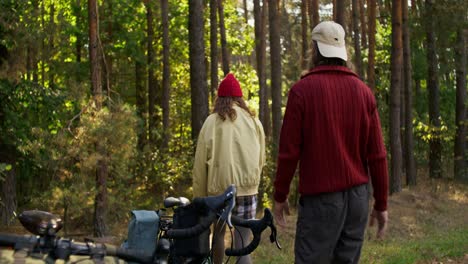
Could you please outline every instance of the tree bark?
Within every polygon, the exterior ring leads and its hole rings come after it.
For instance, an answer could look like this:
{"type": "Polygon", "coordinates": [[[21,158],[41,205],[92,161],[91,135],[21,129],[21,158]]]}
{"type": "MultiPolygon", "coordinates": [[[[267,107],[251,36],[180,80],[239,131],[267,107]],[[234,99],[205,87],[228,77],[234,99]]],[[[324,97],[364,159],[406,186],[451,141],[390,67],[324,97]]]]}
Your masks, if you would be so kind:
{"type": "Polygon", "coordinates": [[[345,1],[347,0],[335,0],[336,2],[336,6],[334,6],[334,10],[336,10],[336,20],[335,18],[336,23],[337,23],[343,26],[344,30],[345,29],[347,28],[346,21],[346,5],[345,1]]]}
{"type": "Polygon", "coordinates": [[[167,148],[169,141],[169,134],[170,121],[169,117],[170,111],[170,46],[169,25],[169,21],[168,12],[169,14],[168,0],[161,0],[161,13],[163,32],[163,68],[162,91],[163,128],[164,134],[162,144],[162,148],[167,148]]]}
{"type": "Polygon", "coordinates": [[[313,19],[312,21],[311,19],[312,27],[312,28],[316,26],[316,25],[320,23],[319,6],[319,0],[312,0],[311,3],[312,9],[313,19]],[[313,24],[312,22],[313,21],[313,24]]]}
{"type": "Polygon", "coordinates": [[[404,70],[403,68],[404,76],[405,106],[405,138],[404,151],[406,175],[406,184],[412,186],[416,185],[417,181],[416,167],[415,163],[414,152],[413,123],[413,110],[412,77],[411,53],[408,9],[408,1],[403,0],[402,5],[403,43],[403,50],[404,70]]]}
{"type": "Polygon", "coordinates": [[[154,57],[155,59],[154,40],[154,20],[152,4],[153,2],[149,0],[145,0],[147,24],[147,51],[148,91],[148,113],[149,125],[148,129],[149,135],[149,143],[153,148],[156,144],[156,132],[158,121],[156,110],[157,100],[157,83],[154,70],[155,64],[154,57]]]}
{"type": "Polygon", "coordinates": [[[402,70],[401,66],[403,62],[402,53],[402,28],[401,30],[402,19],[401,12],[402,0],[393,0],[392,11],[392,42],[391,65],[390,112],[390,136],[391,158],[391,172],[390,193],[396,193],[401,191],[402,155],[400,133],[400,93],[402,84],[401,77],[402,70]]]}
{"type": "Polygon", "coordinates": [[[219,0],[218,5],[219,20],[221,43],[222,62],[222,66],[225,77],[230,71],[229,62],[229,53],[227,45],[226,32],[224,20],[224,13],[223,0],[219,0]]]}
{"type": "MultiPolygon", "coordinates": [[[[75,35],[76,39],[75,47],[76,57],[76,62],[80,63],[81,61],[82,51],[81,53],[82,45],[82,41],[81,34],[77,31],[75,35]]],[[[77,25],[81,24],[82,23],[81,10],[81,0],[76,0],[76,4],[75,15],[77,23],[77,25]]]]}
{"type": "Polygon", "coordinates": [[[273,132],[273,154],[275,158],[277,154],[282,118],[281,105],[282,99],[281,78],[282,74],[281,55],[281,44],[279,22],[280,21],[279,4],[278,0],[269,0],[269,4],[270,44],[271,89],[272,89],[272,110],[273,132]]]}
{"type": "Polygon", "coordinates": [[[467,94],[467,87],[466,83],[467,67],[466,63],[467,57],[467,53],[465,48],[466,44],[466,39],[463,27],[459,27],[457,33],[456,56],[455,55],[456,67],[456,129],[457,127],[454,148],[454,173],[455,179],[462,181],[468,181],[468,177],[466,169],[465,153],[466,139],[466,125],[463,123],[466,122],[466,112],[467,110],[465,105],[467,94]]]}
{"type": "Polygon", "coordinates": [[[425,4],[426,8],[426,18],[428,18],[426,22],[427,59],[428,68],[427,85],[429,96],[429,118],[432,136],[430,141],[429,174],[431,178],[442,178],[441,163],[441,154],[440,129],[440,103],[438,77],[438,64],[436,50],[435,22],[436,16],[434,9],[434,0],[426,0],[425,4]]]}
{"type": "Polygon", "coordinates": [[[208,101],[206,75],[204,35],[203,4],[203,0],[191,0],[189,3],[189,37],[190,73],[191,95],[192,135],[192,139],[196,140],[203,124],[203,123],[208,115],[208,101]]]}
{"type": "Polygon", "coordinates": [[[308,65],[307,54],[309,47],[308,40],[308,36],[307,31],[308,33],[307,12],[307,4],[308,0],[302,0],[301,3],[301,33],[302,39],[301,68],[303,70],[307,69],[308,65]]]}
{"type": "Polygon", "coordinates": [[[362,69],[361,47],[360,40],[360,38],[359,33],[360,35],[359,24],[359,0],[352,0],[352,8],[353,20],[352,18],[353,24],[353,29],[354,37],[353,35],[355,53],[354,54],[354,61],[357,72],[362,80],[364,75],[362,69]]]}
{"type": "Polygon", "coordinates": [[[211,97],[213,103],[214,101],[218,85],[218,31],[217,26],[218,28],[217,21],[217,0],[210,0],[210,49],[211,65],[210,69],[211,77],[210,75],[211,83],[211,97]]]}
{"type": "MultiPolygon", "coordinates": [[[[89,32],[89,48],[91,71],[91,85],[96,107],[98,111],[102,108],[102,100],[103,102],[101,79],[100,54],[99,49],[99,27],[98,6],[96,0],[88,0],[89,32]]],[[[97,161],[96,174],[96,191],[94,217],[94,236],[101,237],[105,235],[107,231],[106,221],[107,205],[107,185],[108,167],[104,158],[106,154],[105,148],[100,141],[96,145],[96,150],[102,157],[97,161]]]]}
{"type": "Polygon", "coordinates": [[[245,22],[248,23],[248,13],[247,0],[243,0],[244,16],[245,22]]]}
{"type": "Polygon", "coordinates": [[[135,62],[135,80],[136,102],[136,109],[138,117],[141,119],[142,123],[141,128],[138,133],[138,141],[137,146],[139,151],[143,151],[144,147],[147,143],[147,127],[146,110],[147,112],[146,105],[146,94],[144,76],[144,65],[142,61],[141,62],[138,57],[135,62]]]}
{"type": "Polygon", "coordinates": [[[365,1],[367,0],[359,0],[359,7],[360,17],[361,35],[361,45],[363,48],[367,48],[367,25],[365,17],[365,1]]]}
{"type": "Polygon", "coordinates": [[[50,8],[49,25],[49,29],[48,36],[49,34],[48,44],[49,48],[48,53],[48,61],[47,61],[49,69],[49,87],[53,87],[55,79],[53,61],[52,59],[54,55],[55,51],[54,44],[55,24],[55,19],[54,21],[55,13],[55,5],[51,3],[50,8]]]}
{"type": "MultiPolygon", "coordinates": [[[[10,145],[7,145],[2,142],[0,142],[0,159],[0,163],[5,163],[11,165],[12,169],[8,171],[4,171],[3,174],[0,174],[0,190],[2,191],[0,194],[0,224],[3,226],[9,226],[14,223],[15,218],[15,214],[17,210],[16,180],[16,176],[15,161],[16,151],[14,147],[10,145]]],[[[4,114],[0,112],[0,120],[3,127],[4,123],[4,114]]],[[[0,141],[2,140],[0,137],[0,141]]]]}
{"type": "Polygon", "coordinates": [[[376,87],[375,86],[375,49],[376,19],[376,0],[368,0],[368,17],[369,25],[368,32],[369,50],[368,59],[367,78],[367,82],[370,88],[375,92],[376,87]]]}
{"type": "Polygon", "coordinates": [[[257,74],[259,81],[259,118],[263,125],[266,137],[270,135],[270,123],[267,92],[266,77],[265,67],[266,57],[266,36],[265,38],[266,30],[266,10],[267,12],[266,0],[263,4],[263,7],[260,6],[260,0],[254,0],[254,16],[255,38],[255,45],[257,68],[257,74]]]}

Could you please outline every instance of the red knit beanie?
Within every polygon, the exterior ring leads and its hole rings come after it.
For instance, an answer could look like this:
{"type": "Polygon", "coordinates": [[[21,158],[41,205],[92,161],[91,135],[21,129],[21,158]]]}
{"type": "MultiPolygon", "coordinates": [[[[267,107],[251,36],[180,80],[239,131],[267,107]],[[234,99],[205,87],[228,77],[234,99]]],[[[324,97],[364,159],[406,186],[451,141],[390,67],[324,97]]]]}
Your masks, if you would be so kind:
{"type": "Polygon", "coordinates": [[[232,73],[229,73],[221,82],[218,88],[218,97],[241,97],[243,96],[242,91],[240,85],[238,81],[232,73]]]}

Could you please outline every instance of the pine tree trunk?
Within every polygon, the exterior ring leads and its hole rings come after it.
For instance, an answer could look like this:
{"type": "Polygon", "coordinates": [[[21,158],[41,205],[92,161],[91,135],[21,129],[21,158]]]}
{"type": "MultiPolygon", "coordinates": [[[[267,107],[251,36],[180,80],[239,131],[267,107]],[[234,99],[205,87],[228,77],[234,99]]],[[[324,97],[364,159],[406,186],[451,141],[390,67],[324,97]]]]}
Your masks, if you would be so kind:
{"type": "MultiPolygon", "coordinates": [[[[76,57],[76,62],[80,63],[81,62],[82,50],[81,52],[82,46],[82,41],[81,34],[78,32],[77,31],[75,35],[76,39],[75,47],[76,57]]],[[[81,24],[82,23],[81,10],[81,0],[76,0],[75,6],[76,5],[75,15],[77,23],[77,24],[81,24]]]]}
{"type": "Polygon", "coordinates": [[[456,64],[456,123],[457,127],[454,148],[454,173],[455,179],[466,182],[468,181],[468,177],[466,169],[465,153],[466,139],[466,123],[466,112],[467,110],[465,105],[466,99],[467,87],[466,83],[467,67],[466,63],[467,57],[467,53],[465,48],[466,44],[466,39],[463,27],[459,27],[457,34],[456,54],[455,58],[456,64]]]}
{"type": "Polygon", "coordinates": [[[135,62],[135,80],[136,102],[136,109],[138,117],[142,120],[142,125],[138,132],[138,141],[137,146],[139,151],[143,151],[144,147],[147,143],[147,127],[146,110],[147,112],[146,105],[146,93],[144,75],[144,65],[142,61],[141,62],[138,57],[135,62]]]}
{"type": "Polygon", "coordinates": [[[430,142],[429,169],[429,174],[431,178],[442,178],[441,163],[441,157],[440,126],[440,109],[439,111],[440,103],[438,77],[438,64],[436,50],[435,22],[436,16],[434,12],[434,0],[426,0],[426,28],[427,50],[427,59],[428,69],[427,86],[429,94],[429,116],[430,126],[432,129],[432,136],[430,142]]]}
{"type": "Polygon", "coordinates": [[[365,1],[367,0],[359,0],[359,10],[360,16],[361,34],[361,45],[363,48],[367,48],[367,25],[365,17],[366,17],[365,6],[365,1]]]}
{"type": "Polygon", "coordinates": [[[244,16],[245,21],[247,24],[249,20],[248,17],[248,13],[247,0],[243,0],[244,16]]]}
{"type": "Polygon", "coordinates": [[[217,26],[218,28],[217,21],[217,0],[210,0],[210,49],[211,65],[210,69],[211,89],[210,88],[212,102],[214,102],[218,85],[218,31],[217,26]]]}
{"type": "Polygon", "coordinates": [[[169,131],[170,121],[169,117],[170,111],[170,51],[169,21],[168,15],[169,11],[168,4],[168,0],[161,0],[161,13],[163,33],[162,39],[163,45],[163,67],[162,90],[162,97],[163,125],[164,137],[163,135],[162,147],[167,148],[169,141],[169,131]]]}
{"type": "Polygon", "coordinates": [[[219,0],[218,5],[219,20],[221,43],[222,62],[222,66],[225,77],[230,71],[229,64],[229,54],[227,45],[226,32],[224,20],[224,13],[223,0],[219,0]]]}
{"type": "Polygon", "coordinates": [[[354,61],[357,72],[361,79],[363,79],[364,73],[363,75],[362,67],[361,48],[360,39],[359,32],[360,34],[359,25],[359,0],[352,0],[352,8],[353,20],[352,18],[353,24],[353,29],[354,37],[353,35],[355,53],[354,56],[354,61]]]}
{"type": "Polygon", "coordinates": [[[273,132],[273,155],[275,159],[277,154],[282,118],[281,105],[282,100],[281,81],[282,72],[281,57],[281,49],[279,21],[280,21],[279,4],[277,0],[269,0],[269,6],[270,52],[271,79],[272,101],[272,110],[273,132]]]}
{"type": "Polygon", "coordinates": [[[266,27],[266,0],[263,4],[263,8],[260,4],[260,0],[254,0],[254,16],[255,38],[255,45],[257,68],[257,73],[259,81],[259,118],[264,128],[265,135],[270,136],[270,123],[268,107],[268,102],[266,80],[265,64],[266,60],[266,39],[265,35],[266,27]]]}
{"type": "Polygon", "coordinates": [[[55,79],[54,72],[54,67],[52,59],[54,55],[55,51],[54,44],[55,24],[54,18],[55,16],[55,5],[51,3],[50,8],[49,24],[49,28],[48,37],[49,35],[48,44],[48,61],[47,61],[49,69],[49,87],[53,87],[55,79]]]}
{"type": "Polygon", "coordinates": [[[312,8],[313,19],[312,21],[311,19],[311,24],[313,20],[312,29],[315,26],[320,23],[319,6],[319,0],[312,0],[311,4],[312,8]]]}
{"type": "MultiPolygon", "coordinates": [[[[100,55],[98,38],[99,39],[98,23],[99,24],[97,0],[88,0],[89,28],[89,48],[91,71],[91,85],[96,107],[98,111],[102,108],[102,100],[103,102],[101,79],[100,55]]],[[[96,174],[96,191],[94,217],[94,236],[101,237],[105,235],[107,231],[106,221],[107,205],[107,185],[108,167],[104,158],[106,154],[105,148],[100,141],[96,145],[96,152],[103,156],[102,158],[97,161],[96,174]]]]}
{"type": "Polygon", "coordinates": [[[203,124],[203,123],[208,115],[208,101],[205,58],[204,31],[203,7],[204,7],[203,0],[191,0],[189,3],[189,50],[191,95],[192,135],[192,139],[196,140],[203,124]]]}
{"type": "Polygon", "coordinates": [[[308,36],[307,31],[308,33],[307,12],[307,1],[309,0],[302,0],[301,3],[301,32],[302,40],[301,65],[301,69],[306,71],[308,62],[307,57],[308,47],[308,36]]]}
{"type": "Polygon", "coordinates": [[[376,45],[375,41],[376,29],[376,0],[368,0],[368,17],[369,25],[368,32],[369,50],[368,59],[367,78],[367,82],[370,88],[375,92],[376,87],[375,86],[375,45],[376,45]]]}
{"type": "Polygon", "coordinates": [[[392,17],[392,43],[391,66],[391,77],[390,100],[390,137],[391,159],[391,172],[390,193],[396,193],[401,191],[401,183],[402,155],[400,133],[400,93],[402,85],[402,80],[401,76],[402,70],[401,66],[403,62],[402,51],[402,31],[401,26],[402,22],[401,9],[401,0],[393,0],[392,17]]]}
{"type": "Polygon", "coordinates": [[[155,74],[154,70],[155,66],[155,62],[154,59],[156,55],[154,48],[154,20],[152,4],[153,2],[149,0],[145,0],[147,24],[147,50],[148,84],[148,120],[149,125],[148,129],[149,133],[149,143],[153,149],[156,145],[157,135],[156,128],[157,130],[158,119],[156,111],[157,97],[157,86],[155,74]]]}
{"type": "Polygon", "coordinates": [[[346,5],[345,1],[347,0],[335,0],[336,2],[336,6],[334,6],[334,12],[336,12],[336,18],[335,20],[338,24],[342,25],[345,30],[346,30],[347,27],[346,22],[346,5]]]}
{"type": "Polygon", "coordinates": [[[406,184],[412,186],[416,185],[417,181],[416,167],[415,163],[414,152],[413,123],[413,111],[412,78],[411,52],[410,43],[409,19],[408,12],[408,2],[404,0],[402,3],[403,50],[404,70],[403,68],[404,76],[405,106],[406,113],[405,116],[405,147],[404,151],[406,175],[406,184]]]}

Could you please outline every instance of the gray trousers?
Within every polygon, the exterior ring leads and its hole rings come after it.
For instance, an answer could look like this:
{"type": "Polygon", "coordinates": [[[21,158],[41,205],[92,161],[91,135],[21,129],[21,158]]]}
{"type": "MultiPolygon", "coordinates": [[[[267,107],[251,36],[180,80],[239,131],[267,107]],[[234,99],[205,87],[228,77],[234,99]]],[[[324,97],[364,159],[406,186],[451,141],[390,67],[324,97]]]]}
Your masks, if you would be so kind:
{"type": "Polygon", "coordinates": [[[334,263],[358,263],[360,257],[361,249],[364,237],[364,233],[367,223],[369,207],[369,198],[368,185],[365,184],[340,192],[322,194],[315,196],[303,196],[300,198],[295,243],[295,264],[306,264],[317,263],[321,264],[334,263]]]}

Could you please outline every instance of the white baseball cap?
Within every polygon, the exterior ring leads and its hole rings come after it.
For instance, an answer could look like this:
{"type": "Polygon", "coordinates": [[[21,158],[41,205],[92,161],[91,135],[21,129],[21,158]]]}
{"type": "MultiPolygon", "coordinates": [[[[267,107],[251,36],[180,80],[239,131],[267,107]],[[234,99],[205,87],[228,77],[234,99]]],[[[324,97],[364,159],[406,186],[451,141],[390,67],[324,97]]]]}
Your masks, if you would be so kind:
{"type": "Polygon", "coordinates": [[[320,23],[313,29],[312,34],[312,39],[317,41],[318,48],[321,55],[328,58],[340,58],[347,62],[347,55],[345,43],[345,31],[341,25],[332,21],[326,21],[320,23]]]}

